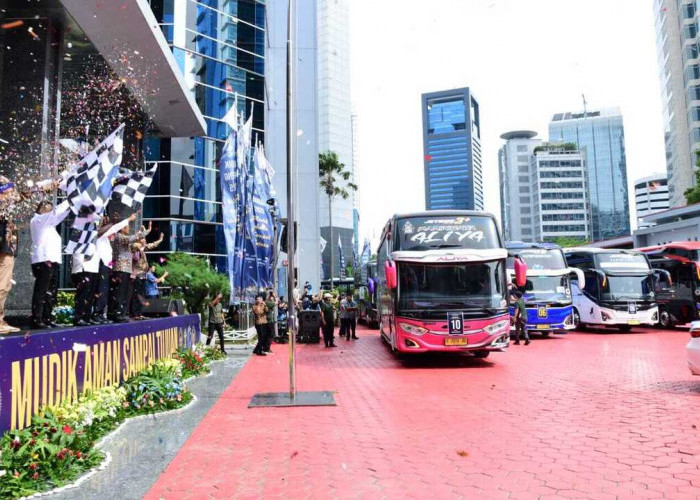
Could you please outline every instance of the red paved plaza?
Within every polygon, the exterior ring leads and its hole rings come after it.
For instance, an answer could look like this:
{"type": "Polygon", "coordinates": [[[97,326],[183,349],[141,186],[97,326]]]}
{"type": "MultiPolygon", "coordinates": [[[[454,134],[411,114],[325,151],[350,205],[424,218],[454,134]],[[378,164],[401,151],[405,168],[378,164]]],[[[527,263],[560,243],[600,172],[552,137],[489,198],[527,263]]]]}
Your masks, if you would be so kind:
{"type": "Polygon", "coordinates": [[[700,498],[700,383],[700,377],[692,378],[684,363],[688,331],[638,330],[629,334],[580,332],[549,339],[536,339],[530,346],[511,346],[508,353],[494,353],[486,360],[452,356],[424,357],[403,362],[393,356],[375,331],[361,330],[359,342],[340,341],[337,349],[324,349],[322,344],[298,346],[298,383],[300,390],[336,390],[338,407],[247,409],[252,394],[263,391],[284,391],[288,388],[286,346],[276,346],[273,357],[253,357],[231,384],[151,490],[147,498],[530,498],[700,498]]]}

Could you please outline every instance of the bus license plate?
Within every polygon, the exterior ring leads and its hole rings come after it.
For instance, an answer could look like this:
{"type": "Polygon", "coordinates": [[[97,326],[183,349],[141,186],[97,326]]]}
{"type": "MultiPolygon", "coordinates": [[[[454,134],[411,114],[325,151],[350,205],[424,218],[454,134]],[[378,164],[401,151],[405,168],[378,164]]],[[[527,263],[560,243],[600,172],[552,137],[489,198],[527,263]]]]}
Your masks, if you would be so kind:
{"type": "Polygon", "coordinates": [[[630,325],[640,325],[640,321],[636,320],[628,320],[627,324],[630,325]]]}
{"type": "Polygon", "coordinates": [[[550,325],[548,324],[538,324],[537,326],[537,330],[548,330],[550,329],[550,325]]]}
{"type": "Polygon", "coordinates": [[[448,346],[465,346],[469,343],[467,338],[446,338],[445,341],[445,345],[448,346]]]}

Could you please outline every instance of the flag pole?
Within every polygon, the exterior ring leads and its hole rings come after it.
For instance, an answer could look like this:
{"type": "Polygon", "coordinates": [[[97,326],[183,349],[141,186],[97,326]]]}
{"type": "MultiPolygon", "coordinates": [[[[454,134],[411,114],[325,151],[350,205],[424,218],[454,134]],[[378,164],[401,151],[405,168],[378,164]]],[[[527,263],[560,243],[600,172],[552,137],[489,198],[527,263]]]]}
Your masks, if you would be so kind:
{"type": "Polygon", "coordinates": [[[286,118],[287,151],[286,155],[287,176],[286,183],[287,206],[287,291],[289,299],[288,314],[289,352],[289,391],[285,393],[260,393],[253,395],[248,407],[332,406],[336,405],[333,391],[296,391],[296,368],[295,357],[296,331],[296,305],[294,301],[294,281],[297,277],[295,273],[295,221],[294,176],[294,147],[296,139],[293,116],[293,91],[294,67],[293,36],[295,4],[295,0],[288,0],[287,31],[286,118]]]}
{"type": "Polygon", "coordinates": [[[287,141],[286,162],[287,176],[286,183],[288,228],[287,233],[288,264],[287,275],[287,292],[290,299],[288,305],[289,359],[289,394],[290,400],[294,401],[296,394],[296,364],[295,355],[296,333],[296,305],[294,300],[295,262],[295,208],[293,186],[294,173],[293,168],[293,153],[295,142],[293,111],[294,100],[293,95],[293,26],[294,0],[289,0],[287,18],[287,47],[286,62],[287,66],[286,79],[286,123],[287,141]]]}

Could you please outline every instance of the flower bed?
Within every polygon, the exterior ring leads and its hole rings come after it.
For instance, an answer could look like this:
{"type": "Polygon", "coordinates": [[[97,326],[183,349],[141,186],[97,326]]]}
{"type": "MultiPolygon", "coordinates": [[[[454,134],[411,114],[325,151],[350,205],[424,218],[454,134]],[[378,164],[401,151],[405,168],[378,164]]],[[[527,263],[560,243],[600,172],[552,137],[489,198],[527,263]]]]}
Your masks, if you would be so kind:
{"type": "Polygon", "coordinates": [[[31,426],[22,430],[6,432],[0,439],[0,498],[17,498],[60,487],[75,481],[78,477],[99,465],[104,460],[104,453],[95,447],[95,443],[127,419],[135,416],[171,410],[187,405],[194,398],[183,381],[191,375],[199,375],[207,372],[209,362],[226,357],[215,350],[197,345],[192,352],[178,351],[178,359],[161,359],[127,381],[121,387],[108,387],[81,395],[78,400],[71,403],[45,409],[42,415],[33,417],[31,426]],[[185,369],[186,363],[190,363],[190,368],[185,369]]]}

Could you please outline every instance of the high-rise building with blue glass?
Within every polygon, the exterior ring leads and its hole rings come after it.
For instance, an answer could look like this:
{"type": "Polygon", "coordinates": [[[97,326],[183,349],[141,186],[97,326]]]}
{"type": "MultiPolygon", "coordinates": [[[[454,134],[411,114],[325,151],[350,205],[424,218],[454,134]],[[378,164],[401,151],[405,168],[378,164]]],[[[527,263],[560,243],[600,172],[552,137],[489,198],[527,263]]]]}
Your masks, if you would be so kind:
{"type": "Polygon", "coordinates": [[[222,224],[221,203],[217,161],[230,128],[221,120],[238,97],[238,111],[246,117],[253,115],[253,141],[264,141],[265,91],[266,3],[260,0],[150,0],[151,7],[183,73],[186,88],[193,96],[206,121],[205,136],[167,139],[155,138],[149,141],[146,160],[160,164],[157,174],[144,205],[144,219],[152,222],[157,231],[165,233],[165,242],[154,253],[186,252],[207,257],[221,270],[226,269],[226,250],[222,224]]]}
{"type": "Polygon", "coordinates": [[[425,187],[425,202],[427,210],[444,209],[459,209],[482,210],[484,205],[480,135],[480,117],[479,104],[468,87],[424,94],[422,100],[425,187]]]}
{"type": "Polygon", "coordinates": [[[573,143],[586,152],[591,211],[591,239],[597,241],[630,234],[630,221],[623,119],[619,108],[612,108],[574,113],[570,112],[555,114],[549,125],[550,141],[555,142],[573,143]]]}

